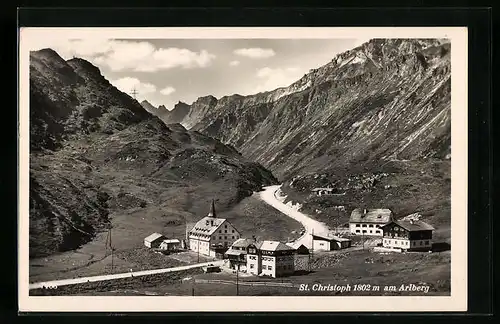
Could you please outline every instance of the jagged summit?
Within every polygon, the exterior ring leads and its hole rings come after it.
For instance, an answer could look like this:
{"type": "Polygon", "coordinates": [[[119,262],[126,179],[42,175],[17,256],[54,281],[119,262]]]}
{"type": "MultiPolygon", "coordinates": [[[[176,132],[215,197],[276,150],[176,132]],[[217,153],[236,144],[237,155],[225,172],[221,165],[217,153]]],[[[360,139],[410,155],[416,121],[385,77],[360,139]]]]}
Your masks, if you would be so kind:
{"type": "Polygon", "coordinates": [[[336,55],[331,61],[320,67],[312,69],[301,78],[289,86],[248,96],[232,95],[217,99],[212,96],[200,97],[190,106],[190,110],[181,123],[189,129],[197,130],[234,146],[247,156],[264,164],[282,176],[292,175],[302,169],[314,170],[337,165],[357,164],[384,159],[404,159],[443,158],[449,153],[450,141],[450,44],[449,40],[429,39],[373,39],[353,49],[336,55]]]}

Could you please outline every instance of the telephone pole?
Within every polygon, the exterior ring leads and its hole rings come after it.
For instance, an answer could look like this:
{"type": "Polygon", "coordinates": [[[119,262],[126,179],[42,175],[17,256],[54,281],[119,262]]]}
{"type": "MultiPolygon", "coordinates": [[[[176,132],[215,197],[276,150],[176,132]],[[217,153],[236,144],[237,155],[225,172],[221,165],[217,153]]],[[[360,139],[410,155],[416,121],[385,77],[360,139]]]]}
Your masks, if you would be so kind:
{"type": "Polygon", "coordinates": [[[239,293],[239,273],[240,265],[238,262],[237,266],[236,275],[236,294],[238,297],[239,293]]]}
{"type": "Polygon", "coordinates": [[[131,92],[130,94],[132,94],[134,99],[136,99],[136,96],[138,93],[135,87],[134,87],[131,92]]]}

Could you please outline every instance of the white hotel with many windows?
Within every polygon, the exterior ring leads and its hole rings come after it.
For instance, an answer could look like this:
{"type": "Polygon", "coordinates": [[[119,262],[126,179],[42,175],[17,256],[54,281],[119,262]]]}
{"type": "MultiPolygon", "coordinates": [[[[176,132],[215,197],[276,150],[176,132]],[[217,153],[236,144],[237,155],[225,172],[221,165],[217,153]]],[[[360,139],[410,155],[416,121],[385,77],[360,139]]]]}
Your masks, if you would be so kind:
{"type": "Polygon", "coordinates": [[[357,208],[359,209],[354,209],[351,215],[349,223],[350,229],[351,234],[357,235],[378,236],[382,236],[383,234],[382,226],[383,226],[391,221],[393,215],[391,210],[387,209],[361,209],[357,208]]]}

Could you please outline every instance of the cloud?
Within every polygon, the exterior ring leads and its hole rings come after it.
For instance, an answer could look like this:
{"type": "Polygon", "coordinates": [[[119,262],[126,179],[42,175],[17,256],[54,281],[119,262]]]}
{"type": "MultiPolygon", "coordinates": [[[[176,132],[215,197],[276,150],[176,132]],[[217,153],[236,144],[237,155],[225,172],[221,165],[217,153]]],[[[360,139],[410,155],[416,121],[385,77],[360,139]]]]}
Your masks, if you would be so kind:
{"type": "Polygon", "coordinates": [[[276,68],[265,67],[257,70],[256,75],[261,80],[258,86],[254,89],[254,93],[273,90],[277,88],[284,87],[288,86],[298,80],[303,74],[298,67],[276,68]]]}
{"type": "Polygon", "coordinates": [[[255,59],[268,58],[274,56],[275,54],[274,50],[270,49],[258,48],[242,48],[234,51],[234,54],[255,59]]]}
{"type": "Polygon", "coordinates": [[[155,85],[150,83],[140,81],[139,79],[132,77],[124,77],[119,79],[110,81],[114,85],[121,91],[131,95],[131,91],[135,88],[137,92],[137,98],[145,98],[145,94],[146,95],[154,93],[158,90],[155,85]]]}
{"type": "Polygon", "coordinates": [[[228,64],[233,67],[240,65],[240,61],[236,60],[232,61],[228,64]]]}
{"type": "Polygon", "coordinates": [[[160,91],[160,93],[166,96],[167,96],[175,92],[176,90],[176,89],[170,86],[168,86],[166,87],[160,91]]]}
{"type": "Polygon", "coordinates": [[[103,39],[52,39],[45,42],[41,41],[32,45],[33,49],[40,49],[46,47],[51,47],[65,59],[75,56],[81,57],[101,66],[106,66],[115,72],[120,71],[152,72],[174,68],[203,68],[209,66],[216,57],[215,55],[203,50],[196,52],[183,48],[169,47],[171,48],[157,48],[151,43],[144,41],[138,41],[103,39]]]}

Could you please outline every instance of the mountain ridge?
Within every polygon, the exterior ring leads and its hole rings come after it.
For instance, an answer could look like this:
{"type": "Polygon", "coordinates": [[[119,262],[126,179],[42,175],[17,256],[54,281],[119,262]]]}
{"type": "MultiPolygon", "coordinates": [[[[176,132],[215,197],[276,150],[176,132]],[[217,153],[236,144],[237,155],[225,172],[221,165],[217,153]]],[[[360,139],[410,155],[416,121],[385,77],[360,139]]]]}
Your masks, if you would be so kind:
{"type": "Polygon", "coordinates": [[[211,199],[217,197],[221,211],[229,209],[264,185],[277,183],[274,175],[259,164],[242,157],[238,151],[198,132],[187,130],[177,123],[167,125],[158,117],[147,112],[141,104],[109,83],[95,66],[85,60],[77,58],[65,61],[52,49],[30,52],[30,258],[44,256],[75,249],[92,240],[100,232],[116,226],[116,232],[129,231],[126,235],[133,236],[142,219],[160,219],[160,230],[172,231],[171,223],[180,228],[185,223],[196,219],[203,213],[211,199]]]}
{"type": "Polygon", "coordinates": [[[450,116],[451,98],[450,59],[451,43],[445,39],[373,39],[353,49],[336,55],[326,64],[310,71],[289,86],[248,96],[234,95],[217,98],[210,96],[200,97],[190,107],[190,111],[181,122],[186,128],[196,130],[234,146],[245,156],[266,166],[282,179],[288,179],[301,172],[313,172],[329,166],[333,160],[331,167],[399,158],[405,159],[446,158],[450,152],[450,116]]]}

